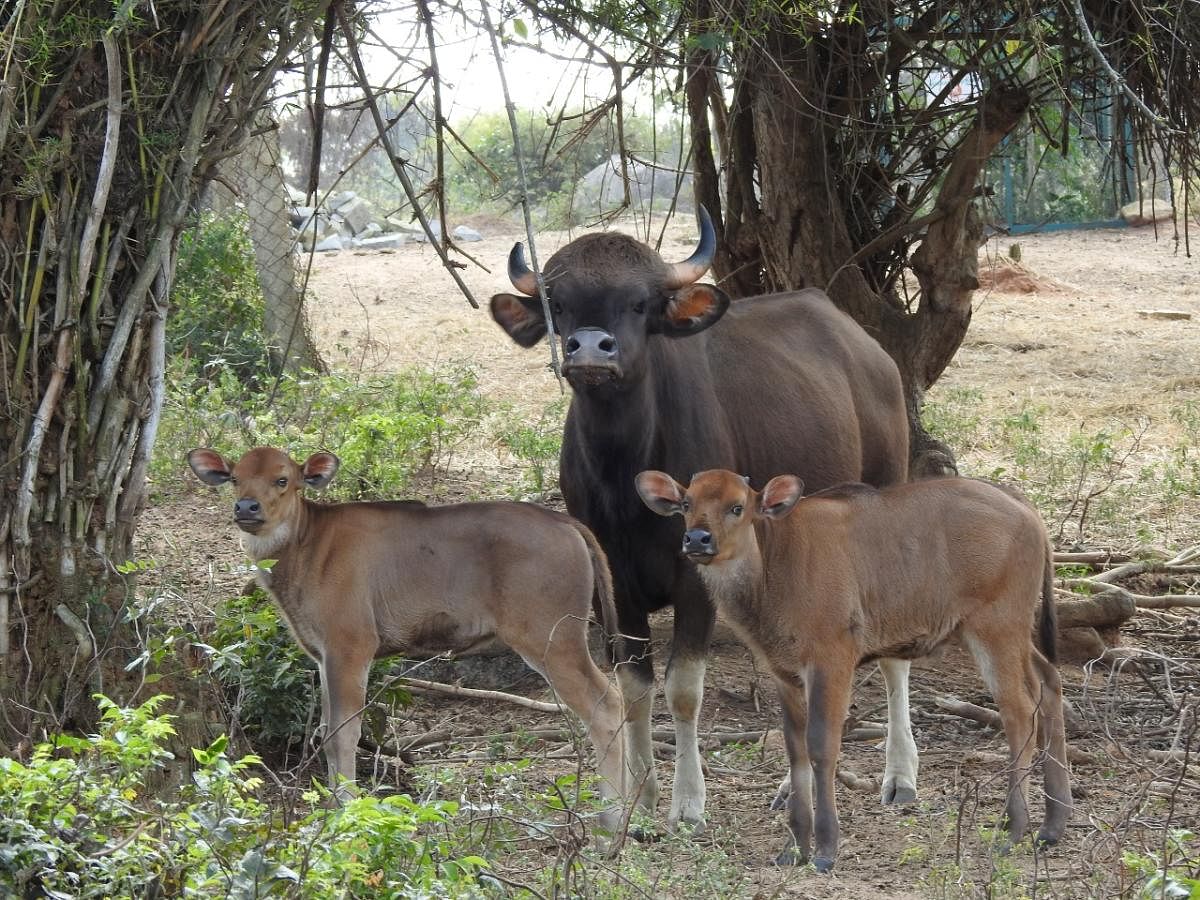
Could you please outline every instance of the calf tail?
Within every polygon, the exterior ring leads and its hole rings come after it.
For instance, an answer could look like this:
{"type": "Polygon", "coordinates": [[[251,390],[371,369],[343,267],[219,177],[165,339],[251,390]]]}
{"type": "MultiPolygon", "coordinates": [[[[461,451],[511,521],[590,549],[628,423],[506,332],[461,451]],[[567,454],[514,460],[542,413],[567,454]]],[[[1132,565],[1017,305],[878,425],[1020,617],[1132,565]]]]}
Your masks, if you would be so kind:
{"type": "Polygon", "coordinates": [[[1058,662],[1057,640],[1057,615],[1054,591],[1054,570],[1052,549],[1047,542],[1045,549],[1044,574],[1042,592],[1042,606],[1039,627],[1038,641],[1043,655],[1052,663],[1058,662]]]}
{"type": "Polygon", "coordinates": [[[594,592],[593,597],[593,606],[598,615],[605,637],[605,642],[610,662],[614,662],[617,655],[619,632],[614,596],[611,572],[605,552],[592,532],[582,523],[572,519],[572,523],[586,543],[592,564],[594,592]]]}

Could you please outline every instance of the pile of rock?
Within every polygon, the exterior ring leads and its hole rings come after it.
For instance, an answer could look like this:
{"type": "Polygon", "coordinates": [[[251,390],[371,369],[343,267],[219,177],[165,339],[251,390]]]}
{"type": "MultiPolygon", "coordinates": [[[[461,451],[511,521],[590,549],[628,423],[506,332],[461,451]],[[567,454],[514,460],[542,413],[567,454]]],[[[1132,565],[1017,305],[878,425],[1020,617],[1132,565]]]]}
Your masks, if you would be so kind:
{"type": "MultiPolygon", "coordinates": [[[[367,249],[392,249],[410,241],[421,242],[429,239],[418,223],[404,221],[396,217],[383,215],[369,202],[352,191],[344,191],[330,195],[320,207],[305,205],[306,195],[288,185],[288,191],[291,202],[290,220],[297,237],[297,246],[305,250],[326,251],[356,248],[367,249]]],[[[482,236],[473,229],[461,225],[452,230],[454,241],[469,242],[482,240],[482,236]]],[[[439,233],[439,225],[433,222],[435,236],[439,233]]]]}

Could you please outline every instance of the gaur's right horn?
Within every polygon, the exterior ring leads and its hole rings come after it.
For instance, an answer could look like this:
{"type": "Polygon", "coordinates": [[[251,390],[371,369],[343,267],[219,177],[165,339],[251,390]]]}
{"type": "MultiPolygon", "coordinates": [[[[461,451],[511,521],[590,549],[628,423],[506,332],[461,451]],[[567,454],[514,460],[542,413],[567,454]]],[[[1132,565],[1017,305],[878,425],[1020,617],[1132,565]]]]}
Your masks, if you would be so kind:
{"type": "Polygon", "coordinates": [[[523,244],[517,241],[510,253],[508,260],[508,274],[511,282],[518,291],[529,296],[538,296],[537,283],[535,274],[528,265],[525,259],[523,244]]]}

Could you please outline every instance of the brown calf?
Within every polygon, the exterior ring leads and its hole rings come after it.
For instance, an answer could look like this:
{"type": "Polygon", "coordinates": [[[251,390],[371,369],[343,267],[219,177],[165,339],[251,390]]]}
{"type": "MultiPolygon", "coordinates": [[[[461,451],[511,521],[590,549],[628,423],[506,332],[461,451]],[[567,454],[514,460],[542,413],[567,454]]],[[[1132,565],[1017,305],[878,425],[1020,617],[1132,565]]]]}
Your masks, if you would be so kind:
{"type": "MultiPolygon", "coordinates": [[[[298,643],[320,666],[327,761],[332,782],[353,779],[369,667],[374,659],[400,652],[467,652],[499,638],[546,678],[564,704],[585,722],[597,755],[601,794],[610,802],[625,797],[620,695],[591,660],[587,640],[588,618],[595,597],[606,633],[615,633],[611,581],[603,552],[587,528],[564,514],[526,503],[488,502],[432,507],[412,502],[365,502],[318,504],[303,498],[303,487],[324,488],[335,475],[340,461],[332,453],[316,452],[301,466],[279,449],[253,448],[233,466],[212,449],[192,449],[187,462],[206,485],[234,484],[237,496],[233,511],[244,549],[255,561],[276,560],[257,576],[284,614],[298,643]]],[[[611,802],[600,823],[609,831],[619,822],[620,810],[611,802]]]]}
{"type": "Polygon", "coordinates": [[[964,641],[999,707],[1012,756],[1006,826],[1015,841],[1029,829],[1028,775],[1034,755],[1035,724],[1041,734],[1047,811],[1038,841],[1052,844],[1060,838],[1071,809],[1060,679],[1053,664],[1055,627],[1051,558],[1044,526],[1031,507],[987,482],[956,478],[928,480],[880,489],[848,484],[801,499],[802,483],[790,474],[771,479],[759,495],[742,477],[721,469],[696,474],[687,488],[659,471],[638,474],[637,491],[655,513],[685,517],[684,554],[695,561],[719,609],[744,642],[770,666],[779,687],[793,788],[789,803],[790,840],[777,860],[781,863],[807,862],[815,825],[815,865],[820,872],[832,869],[837,853],[838,823],[834,791],[835,771],[855,666],[880,657],[918,658],[954,637],[964,641]],[[1039,641],[1046,656],[1025,637],[1033,630],[1039,593],[1042,599],[1039,641]]]}

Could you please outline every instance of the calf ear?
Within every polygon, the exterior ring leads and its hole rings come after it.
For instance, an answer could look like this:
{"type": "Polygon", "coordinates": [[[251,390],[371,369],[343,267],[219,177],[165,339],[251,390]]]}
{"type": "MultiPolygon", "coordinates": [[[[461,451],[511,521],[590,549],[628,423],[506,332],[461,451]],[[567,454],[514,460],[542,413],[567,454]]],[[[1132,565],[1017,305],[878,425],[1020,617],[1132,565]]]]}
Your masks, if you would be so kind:
{"type": "Polygon", "coordinates": [[[801,498],[803,491],[803,482],[797,477],[790,475],[779,475],[768,482],[759,496],[759,515],[766,518],[781,519],[787,516],[801,498]]]}
{"type": "Polygon", "coordinates": [[[492,317],[509,336],[519,345],[524,348],[532,348],[547,332],[540,299],[512,294],[498,294],[491,297],[490,306],[492,317]]]}
{"type": "Polygon", "coordinates": [[[730,304],[730,298],[721,290],[711,284],[691,284],[681,288],[669,297],[661,315],[659,330],[665,335],[672,337],[688,336],[703,331],[721,318],[730,304]]]}
{"type": "Polygon", "coordinates": [[[187,455],[187,460],[192,470],[203,483],[214,486],[219,486],[229,481],[231,474],[231,468],[227,461],[218,453],[208,448],[198,448],[190,451],[187,455]]]}
{"type": "Polygon", "coordinates": [[[312,488],[320,490],[327,486],[332,480],[340,465],[340,459],[335,455],[327,451],[320,451],[311,455],[305,462],[302,468],[302,473],[305,483],[312,488]]]}
{"type": "Polygon", "coordinates": [[[648,470],[638,474],[635,479],[636,488],[643,502],[654,512],[664,517],[682,513],[683,487],[662,471],[648,470]]]}

